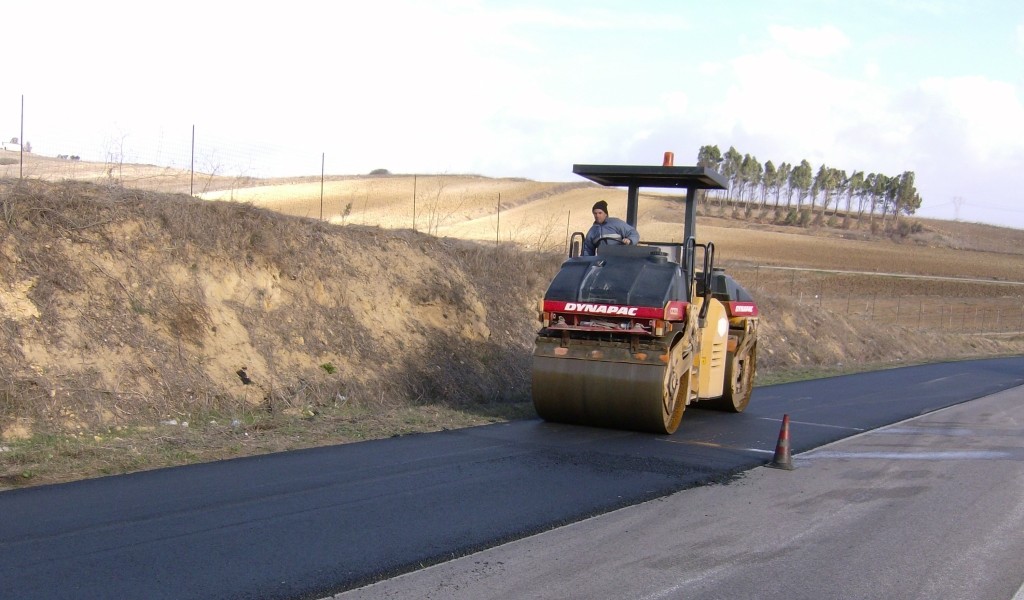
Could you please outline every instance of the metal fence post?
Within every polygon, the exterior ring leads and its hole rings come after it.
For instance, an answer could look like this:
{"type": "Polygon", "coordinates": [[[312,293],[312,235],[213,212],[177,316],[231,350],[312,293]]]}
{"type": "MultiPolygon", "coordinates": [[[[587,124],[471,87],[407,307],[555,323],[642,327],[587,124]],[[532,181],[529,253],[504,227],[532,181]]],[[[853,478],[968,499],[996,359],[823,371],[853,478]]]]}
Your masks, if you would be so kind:
{"type": "Polygon", "coordinates": [[[570,235],[570,231],[571,209],[567,211],[567,221],[566,230],[565,245],[566,253],[568,254],[570,250],[569,247],[570,235]]]}

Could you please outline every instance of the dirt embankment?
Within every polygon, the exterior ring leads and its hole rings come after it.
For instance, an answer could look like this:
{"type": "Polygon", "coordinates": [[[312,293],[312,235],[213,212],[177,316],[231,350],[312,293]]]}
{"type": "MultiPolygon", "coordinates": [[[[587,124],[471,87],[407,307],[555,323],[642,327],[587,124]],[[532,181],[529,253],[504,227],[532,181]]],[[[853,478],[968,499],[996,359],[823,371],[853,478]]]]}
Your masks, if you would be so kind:
{"type": "Polygon", "coordinates": [[[244,204],[199,201],[186,197],[81,184],[7,183],[1,186],[0,266],[3,343],[0,348],[0,425],[6,438],[38,432],[211,413],[232,413],[256,407],[266,411],[297,412],[342,398],[381,404],[429,401],[456,404],[528,399],[527,378],[535,301],[560,259],[412,233],[357,226],[340,227],[281,215],[244,204]]]}

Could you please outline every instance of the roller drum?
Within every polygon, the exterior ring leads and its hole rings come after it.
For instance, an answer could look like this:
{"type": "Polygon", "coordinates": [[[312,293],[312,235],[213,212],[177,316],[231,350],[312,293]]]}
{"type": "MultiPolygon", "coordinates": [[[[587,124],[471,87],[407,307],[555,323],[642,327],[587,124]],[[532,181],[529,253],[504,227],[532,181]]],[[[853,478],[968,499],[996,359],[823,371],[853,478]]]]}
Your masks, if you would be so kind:
{"type": "Polygon", "coordinates": [[[534,406],[541,417],[549,421],[660,433],[673,433],[678,426],[691,389],[687,357],[678,351],[671,353],[668,363],[661,361],[653,362],[602,360],[553,356],[550,348],[539,341],[533,360],[532,390],[534,406]]]}

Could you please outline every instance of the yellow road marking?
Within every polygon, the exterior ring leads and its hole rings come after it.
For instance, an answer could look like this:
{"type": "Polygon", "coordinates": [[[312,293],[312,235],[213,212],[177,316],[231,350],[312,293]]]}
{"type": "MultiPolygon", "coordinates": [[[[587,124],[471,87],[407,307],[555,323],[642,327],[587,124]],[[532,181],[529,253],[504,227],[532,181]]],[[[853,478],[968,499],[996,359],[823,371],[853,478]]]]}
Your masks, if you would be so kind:
{"type": "Polygon", "coordinates": [[[746,448],[723,445],[718,443],[686,440],[676,440],[664,438],[658,438],[659,440],[671,443],[686,445],[695,445],[714,448],[718,449],[731,450],[750,452],[768,454],[774,454],[774,451],[765,450],[753,448],[746,448]]]}

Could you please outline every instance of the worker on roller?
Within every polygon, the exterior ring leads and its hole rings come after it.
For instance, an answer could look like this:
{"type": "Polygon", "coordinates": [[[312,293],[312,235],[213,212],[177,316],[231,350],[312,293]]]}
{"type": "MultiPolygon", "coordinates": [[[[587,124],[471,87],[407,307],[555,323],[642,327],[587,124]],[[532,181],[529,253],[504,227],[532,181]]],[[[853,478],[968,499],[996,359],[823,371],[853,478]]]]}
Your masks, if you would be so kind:
{"type": "Polygon", "coordinates": [[[621,219],[608,216],[608,206],[606,201],[602,200],[594,204],[592,210],[595,221],[586,235],[583,246],[583,256],[594,256],[598,246],[602,244],[629,245],[636,245],[639,241],[639,234],[636,229],[621,219]]]}

